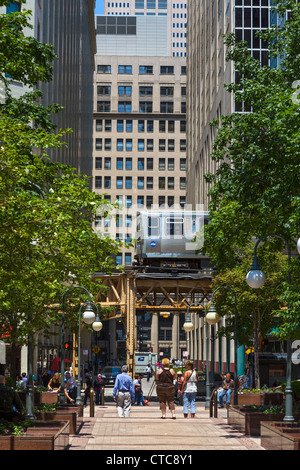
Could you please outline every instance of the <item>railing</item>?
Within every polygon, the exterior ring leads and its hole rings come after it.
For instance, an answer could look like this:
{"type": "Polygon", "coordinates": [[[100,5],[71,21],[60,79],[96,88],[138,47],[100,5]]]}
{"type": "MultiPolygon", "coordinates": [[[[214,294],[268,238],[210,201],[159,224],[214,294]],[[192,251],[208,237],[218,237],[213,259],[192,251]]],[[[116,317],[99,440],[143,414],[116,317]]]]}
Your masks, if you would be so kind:
{"type": "Polygon", "coordinates": [[[217,394],[217,390],[215,387],[212,392],[210,398],[210,417],[218,418],[218,411],[217,394]]]}

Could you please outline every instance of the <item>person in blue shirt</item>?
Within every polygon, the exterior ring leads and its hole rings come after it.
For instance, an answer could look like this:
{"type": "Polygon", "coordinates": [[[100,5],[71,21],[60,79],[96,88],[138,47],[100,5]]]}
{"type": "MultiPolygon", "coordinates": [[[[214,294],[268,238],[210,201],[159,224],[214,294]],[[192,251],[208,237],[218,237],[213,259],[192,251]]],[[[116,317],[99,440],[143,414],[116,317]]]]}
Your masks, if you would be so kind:
{"type": "Polygon", "coordinates": [[[135,388],[132,377],[128,376],[128,366],[123,364],[122,369],[122,373],[117,375],[114,386],[113,393],[113,398],[117,405],[117,409],[119,417],[130,417],[130,412],[131,406],[135,400],[135,388]]]}

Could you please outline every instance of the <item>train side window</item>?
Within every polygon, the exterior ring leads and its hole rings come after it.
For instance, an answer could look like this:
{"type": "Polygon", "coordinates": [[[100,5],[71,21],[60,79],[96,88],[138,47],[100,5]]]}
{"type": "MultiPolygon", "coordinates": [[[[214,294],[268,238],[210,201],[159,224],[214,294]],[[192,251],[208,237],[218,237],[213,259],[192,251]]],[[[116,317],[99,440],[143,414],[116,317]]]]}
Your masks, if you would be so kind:
{"type": "Polygon", "coordinates": [[[174,235],[178,236],[179,235],[183,235],[183,226],[184,222],[183,218],[177,217],[170,217],[166,218],[166,234],[169,235],[174,235]]]}
{"type": "Polygon", "coordinates": [[[159,234],[159,218],[157,217],[148,217],[148,236],[158,236],[159,234]]]}

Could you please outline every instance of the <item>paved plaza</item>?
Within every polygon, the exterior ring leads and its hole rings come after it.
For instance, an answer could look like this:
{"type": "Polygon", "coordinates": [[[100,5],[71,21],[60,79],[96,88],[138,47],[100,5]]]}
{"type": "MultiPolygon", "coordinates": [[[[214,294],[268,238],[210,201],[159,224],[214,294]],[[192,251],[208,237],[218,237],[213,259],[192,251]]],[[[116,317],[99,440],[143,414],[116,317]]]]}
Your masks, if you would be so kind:
{"type": "MultiPolygon", "coordinates": [[[[112,452],[125,451],[132,451],[132,455],[143,455],[143,451],[147,451],[156,455],[158,451],[165,453],[169,451],[177,453],[183,458],[195,458],[195,455],[189,457],[188,451],[215,450],[264,450],[260,445],[260,438],[254,438],[246,437],[231,427],[227,425],[226,410],[219,410],[217,418],[209,418],[209,410],[205,409],[205,401],[197,401],[196,415],[194,419],[184,419],[182,406],[176,406],[176,420],[172,420],[169,411],[165,420],[160,419],[161,414],[155,394],[149,406],[132,406],[130,418],[119,418],[117,413],[116,406],[112,399],[112,387],[107,387],[105,393],[106,399],[103,406],[95,406],[94,417],[90,417],[90,405],[84,408],[84,423],[78,435],[70,437],[70,450],[103,450],[112,452]]],[[[143,390],[146,398],[150,384],[143,378],[143,390]]]]}

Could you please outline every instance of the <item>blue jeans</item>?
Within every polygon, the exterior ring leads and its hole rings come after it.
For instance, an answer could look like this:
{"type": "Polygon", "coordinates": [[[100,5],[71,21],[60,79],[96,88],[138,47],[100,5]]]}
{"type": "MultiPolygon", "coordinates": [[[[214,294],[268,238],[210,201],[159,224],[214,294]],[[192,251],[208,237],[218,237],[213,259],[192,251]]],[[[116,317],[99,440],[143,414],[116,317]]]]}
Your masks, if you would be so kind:
{"type": "Polygon", "coordinates": [[[230,400],[232,391],[232,389],[228,389],[230,390],[224,390],[220,393],[219,398],[220,407],[221,406],[223,406],[223,398],[226,394],[227,401],[227,404],[230,404],[230,400]]]}
{"type": "Polygon", "coordinates": [[[188,414],[189,404],[190,406],[190,410],[191,414],[195,414],[196,410],[196,404],[195,406],[196,401],[196,397],[197,393],[191,393],[183,392],[183,412],[184,414],[188,414]]]}
{"type": "Polygon", "coordinates": [[[145,406],[145,404],[143,394],[141,391],[140,393],[136,393],[135,396],[135,401],[137,402],[137,406],[141,406],[140,405],[142,401],[142,405],[145,406]]]}

